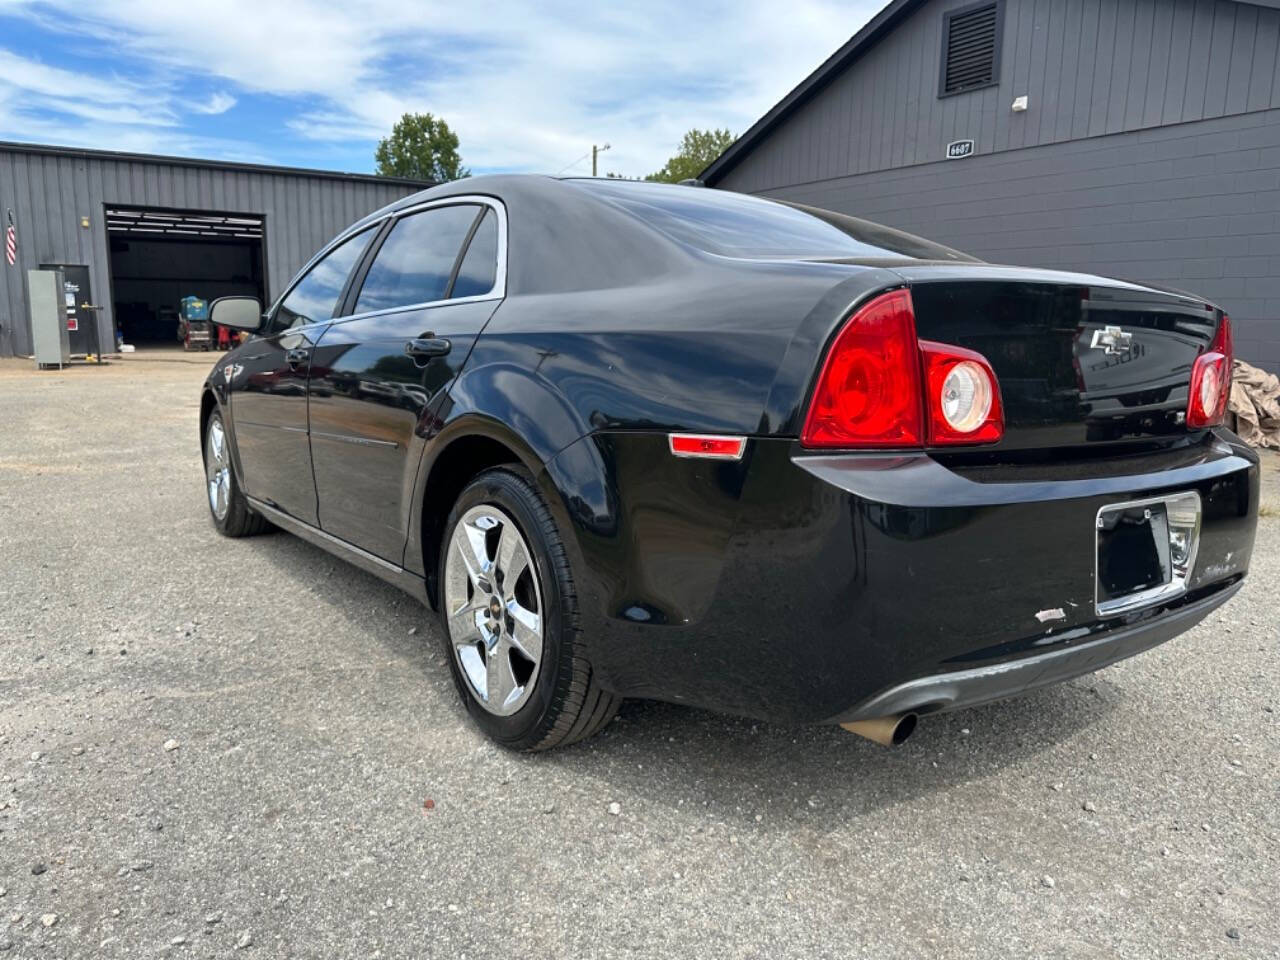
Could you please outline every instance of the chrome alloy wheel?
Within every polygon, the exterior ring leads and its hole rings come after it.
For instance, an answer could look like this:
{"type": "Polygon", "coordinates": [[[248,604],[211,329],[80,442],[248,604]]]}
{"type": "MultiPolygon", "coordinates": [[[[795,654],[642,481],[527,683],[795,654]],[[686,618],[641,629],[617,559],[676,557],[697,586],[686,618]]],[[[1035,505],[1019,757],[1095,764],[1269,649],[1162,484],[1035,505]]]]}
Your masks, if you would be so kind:
{"type": "Polygon", "coordinates": [[[474,697],[488,712],[502,717],[514,714],[526,703],[533,688],[543,654],[543,610],[541,587],[530,549],[512,518],[498,507],[484,503],[468,510],[457,524],[447,551],[443,592],[450,644],[474,697]]]}
{"type": "Polygon", "coordinates": [[[205,452],[207,482],[209,503],[216,520],[222,521],[226,518],[230,503],[231,489],[230,460],[223,425],[220,418],[212,417],[208,429],[205,452]]]}

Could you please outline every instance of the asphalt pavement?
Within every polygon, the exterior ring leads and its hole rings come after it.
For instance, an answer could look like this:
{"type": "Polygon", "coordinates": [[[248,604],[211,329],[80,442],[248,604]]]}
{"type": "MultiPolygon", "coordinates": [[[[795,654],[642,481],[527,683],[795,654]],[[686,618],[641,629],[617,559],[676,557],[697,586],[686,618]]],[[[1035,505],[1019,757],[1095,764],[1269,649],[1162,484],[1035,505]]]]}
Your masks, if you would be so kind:
{"type": "Polygon", "coordinates": [[[232,542],[216,535],[206,515],[197,434],[199,387],[211,358],[168,354],[36,375],[25,361],[0,361],[0,957],[638,957],[717,958],[1280,957],[1280,456],[1266,458],[1266,508],[1248,582],[1239,596],[1186,636],[1100,673],[1013,701],[926,719],[906,746],[890,751],[837,729],[770,725],[657,703],[631,702],[597,739],[539,756],[517,756],[492,745],[470,726],[449,677],[435,620],[407,596],[298,539],[279,533],[232,542]]]}

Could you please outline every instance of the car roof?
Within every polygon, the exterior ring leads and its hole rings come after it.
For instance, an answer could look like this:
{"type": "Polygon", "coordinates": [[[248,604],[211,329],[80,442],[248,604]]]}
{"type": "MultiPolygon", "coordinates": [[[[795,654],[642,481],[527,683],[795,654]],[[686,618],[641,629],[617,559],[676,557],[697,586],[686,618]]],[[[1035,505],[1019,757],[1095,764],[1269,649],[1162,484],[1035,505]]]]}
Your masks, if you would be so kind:
{"type": "Polygon", "coordinates": [[[351,225],[325,249],[331,249],[345,238],[390,215],[428,203],[451,198],[484,197],[499,200],[507,214],[508,294],[537,293],[629,285],[674,268],[690,255],[673,242],[653,242],[659,235],[605,200],[554,177],[534,174],[496,174],[471,177],[438,185],[397,200],[351,225]]]}
{"type": "MultiPolygon", "coordinates": [[[[651,282],[656,277],[707,263],[707,252],[644,219],[617,201],[618,196],[634,190],[637,196],[686,196],[696,190],[700,200],[723,197],[727,204],[742,203],[744,195],[691,186],[607,178],[557,177],[533,174],[499,174],[471,177],[431,187],[391,203],[348,228],[328,248],[385,217],[428,203],[452,198],[485,197],[499,201],[507,213],[507,295],[621,287],[651,282]]],[[[763,204],[777,203],[814,214],[871,246],[893,247],[910,259],[972,260],[966,255],[875,223],[766,198],[751,198],[763,204]]],[[[845,262],[859,262],[855,256],[845,262]]]]}

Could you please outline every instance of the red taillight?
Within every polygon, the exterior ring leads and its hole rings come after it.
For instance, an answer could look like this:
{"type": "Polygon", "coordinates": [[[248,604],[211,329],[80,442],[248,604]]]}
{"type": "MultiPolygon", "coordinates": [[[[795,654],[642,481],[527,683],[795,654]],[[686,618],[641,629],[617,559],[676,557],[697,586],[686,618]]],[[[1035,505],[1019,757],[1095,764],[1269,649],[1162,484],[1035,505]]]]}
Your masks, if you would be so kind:
{"type": "Polygon", "coordinates": [[[1233,357],[1233,340],[1229,317],[1224,314],[1214,339],[1208,350],[1197,358],[1192,369],[1186,422],[1189,427],[1206,427],[1220,425],[1224,420],[1230,392],[1233,357]]]}
{"type": "Polygon", "coordinates": [[[996,377],[988,362],[981,354],[959,347],[927,341],[919,341],[925,372],[926,408],[928,412],[928,444],[933,445],[991,443],[999,440],[1003,432],[1003,414],[996,377]]]}
{"type": "Polygon", "coordinates": [[[825,358],[802,433],[802,443],[812,447],[888,447],[919,446],[923,440],[919,357],[911,299],[908,290],[897,290],[876,298],[858,310],[841,329],[825,358]]]}
{"type": "Polygon", "coordinates": [[[962,348],[917,339],[913,306],[909,291],[897,290],[876,298],[855,312],[841,329],[826,356],[802,432],[802,443],[809,447],[880,448],[991,443],[1002,438],[1003,420],[997,380],[987,360],[979,354],[962,348]]]}

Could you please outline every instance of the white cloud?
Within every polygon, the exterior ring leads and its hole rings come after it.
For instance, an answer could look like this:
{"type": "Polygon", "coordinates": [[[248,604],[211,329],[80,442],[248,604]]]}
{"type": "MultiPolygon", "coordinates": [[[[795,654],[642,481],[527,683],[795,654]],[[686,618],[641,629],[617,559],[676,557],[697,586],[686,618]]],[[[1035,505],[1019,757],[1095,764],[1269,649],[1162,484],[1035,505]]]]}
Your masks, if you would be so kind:
{"type": "Polygon", "coordinates": [[[207,115],[216,115],[224,113],[232,108],[237,102],[236,98],[224,92],[214,92],[207,100],[194,102],[189,104],[189,109],[197,113],[207,115]]]}
{"type": "MultiPolygon", "coordinates": [[[[596,143],[612,142],[604,168],[634,175],[659,169],[689,127],[727,126],[739,134],[836,49],[882,5],[882,0],[797,0],[784,6],[763,0],[695,3],[653,0],[635,8],[554,0],[538,3],[404,3],[400,0],[352,0],[340,7],[315,0],[184,0],[100,0],[91,6],[80,0],[0,0],[0,6],[40,20],[43,28],[67,30],[80,39],[110,43],[129,62],[154,73],[169,69],[243,96],[262,93],[301,99],[305,107],[285,123],[294,136],[326,142],[368,141],[385,134],[404,111],[431,111],[446,118],[460,136],[464,162],[475,170],[503,169],[557,172],[596,143]]],[[[205,103],[208,108],[235,98],[221,92],[205,103]]],[[[589,173],[589,161],[572,169],[589,173]]]]}
{"type": "Polygon", "coordinates": [[[132,104],[145,90],[141,85],[119,77],[94,76],[46,64],[37,59],[21,56],[8,50],[0,49],[0,75],[6,83],[35,95],[48,96],[71,100],[81,100],[103,104],[132,104]]]}
{"type": "Polygon", "coordinates": [[[16,108],[0,89],[0,131],[17,131],[24,141],[85,148],[161,155],[199,157],[233,157],[244,162],[273,163],[274,159],[255,144],[184,134],[171,128],[134,126],[35,115],[16,108]]]}

